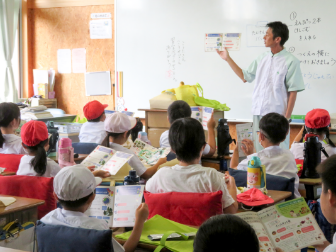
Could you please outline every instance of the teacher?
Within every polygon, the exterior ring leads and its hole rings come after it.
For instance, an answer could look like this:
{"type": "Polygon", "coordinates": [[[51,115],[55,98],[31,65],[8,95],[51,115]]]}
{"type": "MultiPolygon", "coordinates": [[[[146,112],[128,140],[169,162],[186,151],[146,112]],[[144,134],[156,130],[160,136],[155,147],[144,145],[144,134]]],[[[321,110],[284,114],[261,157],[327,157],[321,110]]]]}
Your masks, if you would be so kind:
{"type": "MultiPolygon", "coordinates": [[[[280,22],[271,22],[266,25],[268,28],[264,37],[264,42],[265,46],[270,48],[271,50],[262,54],[250,64],[247,70],[242,70],[233,60],[226,49],[223,51],[217,51],[221,58],[228,62],[229,65],[232,69],[243,82],[249,82],[256,81],[252,97],[253,131],[254,146],[257,152],[263,149],[258,140],[257,132],[259,129],[259,122],[262,117],[268,113],[275,112],[284,115],[289,121],[295,104],[297,93],[304,90],[304,83],[300,67],[300,61],[283,47],[289,36],[289,31],[287,25],[280,22]]],[[[289,149],[289,131],[286,138],[286,140],[279,145],[284,149],[289,149]]]]}

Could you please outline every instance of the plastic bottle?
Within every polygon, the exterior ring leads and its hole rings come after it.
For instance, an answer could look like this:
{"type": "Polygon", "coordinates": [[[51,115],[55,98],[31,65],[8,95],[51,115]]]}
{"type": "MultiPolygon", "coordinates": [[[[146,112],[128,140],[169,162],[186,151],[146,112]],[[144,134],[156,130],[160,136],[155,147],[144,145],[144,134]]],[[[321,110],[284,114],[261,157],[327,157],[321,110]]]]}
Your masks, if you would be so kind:
{"type": "Polygon", "coordinates": [[[147,136],[147,133],[146,132],[142,132],[142,131],[138,133],[138,138],[142,141],[150,145],[151,145],[151,143],[147,136]]]}
{"type": "Polygon", "coordinates": [[[128,176],[125,176],[124,181],[124,185],[139,185],[140,177],[138,176],[137,175],[135,170],[130,170],[128,176]]]}
{"type": "Polygon", "coordinates": [[[66,166],[70,166],[75,164],[74,159],[74,150],[72,146],[72,142],[70,138],[62,138],[59,140],[58,153],[58,158],[59,166],[62,168],[66,166]]]}

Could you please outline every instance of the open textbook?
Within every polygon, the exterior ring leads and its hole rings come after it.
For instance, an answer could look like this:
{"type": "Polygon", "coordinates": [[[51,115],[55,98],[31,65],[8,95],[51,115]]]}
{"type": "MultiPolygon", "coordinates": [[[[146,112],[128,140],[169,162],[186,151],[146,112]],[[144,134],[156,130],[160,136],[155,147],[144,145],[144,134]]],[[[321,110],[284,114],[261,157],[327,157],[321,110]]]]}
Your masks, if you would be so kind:
{"type": "Polygon", "coordinates": [[[135,223],[135,213],[138,206],[142,203],[142,199],[144,190],[144,185],[128,185],[126,186],[100,186],[96,188],[96,196],[89,209],[85,213],[90,217],[99,219],[103,220],[107,222],[109,227],[133,227],[135,223]]]}
{"type": "Polygon", "coordinates": [[[191,109],[192,112],[191,117],[199,121],[202,125],[204,130],[208,130],[207,126],[207,122],[208,122],[210,118],[212,113],[214,110],[213,108],[198,106],[192,106],[191,109]]]}
{"type": "Polygon", "coordinates": [[[97,146],[95,150],[88,155],[82,162],[81,164],[85,165],[86,166],[96,166],[95,170],[102,170],[107,171],[112,175],[116,175],[116,174],[125,163],[129,161],[129,159],[134,156],[131,154],[113,150],[113,149],[101,146],[97,146]]]}
{"type": "Polygon", "coordinates": [[[313,245],[321,244],[326,240],[322,232],[304,199],[302,198],[292,200],[282,203],[280,203],[257,212],[247,212],[235,214],[250,224],[254,229],[258,237],[261,252],[275,251],[276,246],[286,252],[290,252],[313,245]]]}
{"type": "Polygon", "coordinates": [[[249,139],[253,141],[253,123],[247,123],[243,124],[238,124],[236,125],[237,139],[238,149],[239,153],[239,157],[243,157],[246,156],[244,152],[243,152],[241,148],[243,139],[249,139]]]}
{"type": "Polygon", "coordinates": [[[140,159],[140,160],[144,162],[145,164],[152,165],[156,164],[159,159],[165,157],[170,153],[171,148],[156,148],[144,142],[139,139],[136,139],[133,144],[133,146],[129,149],[132,150],[140,159]]]}

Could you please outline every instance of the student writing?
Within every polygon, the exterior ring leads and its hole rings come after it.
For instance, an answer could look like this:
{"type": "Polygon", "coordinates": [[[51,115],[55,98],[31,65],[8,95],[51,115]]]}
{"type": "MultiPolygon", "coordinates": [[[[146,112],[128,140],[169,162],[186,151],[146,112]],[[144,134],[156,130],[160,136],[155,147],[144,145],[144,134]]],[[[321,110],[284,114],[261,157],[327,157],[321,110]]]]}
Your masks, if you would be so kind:
{"type": "MultiPolygon", "coordinates": [[[[79,165],[69,167],[65,167],[58,173],[54,179],[54,193],[63,209],[58,208],[52,211],[42,218],[41,221],[46,224],[68,226],[78,228],[105,230],[109,229],[106,221],[94,218],[88,217],[85,213],[92,203],[95,198],[95,188],[103,181],[99,178],[95,178],[91,172],[84,166],[79,165]]],[[[135,224],[131,235],[122,248],[113,238],[113,247],[115,252],[124,251],[129,252],[134,251],[139,241],[143,226],[144,223],[148,216],[148,206],[145,204],[140,204],[136,211],[135,224]]],[[[85,237],[72,237],[75,239],[85,239],[85,237]]]]}
{"type": "Polygon", "coordinates": [[[94,143],[101,144],[107,135],[105,130],[104,129],[104,123],[106,116],[104,111],[107,106],[108,108],[107,104],[102,105],[99,101],[95,100],[89,102],[85,105],[83,109],[84,115],[87,118],[88,122],[84,123],[81,128],[79,136],[80,142],[94,143]]]}
{"type": "Polygon", "coordinates": [[[160,165],[166,162],[166,158],[159,159],[157,163],[153,166],[147,169],[133,151],[121,146],[126,142],[129,137],[131,133],[131,129],[136,125],[136,119],[125,114],[119,112],[115,112],[114,114],[108,115],[104,123],[104,126],[107,133],[107,136],[101,145],[114,149],[115,150],[135,155],[128,161],[128,162],[131,167],[137,172],[137,175],[145,179],[148,179],[154,175],[160,165]]]}
{"type": "MultiPolygon", "coordinates": [[[[170,124],[171,124],[178,119],[183,118],[191,117],[191,109],[189,105],[185,101],[179,100],[178,101],[174,101],[168,108],[168,120],[170,124]]],[[[208,142],[206,145],[202,154],[203,157],[212,157],[214,154],[216,150],[215,131],[215,122],[213,118],[213,113],[207,124],[208,128],[208,142]]],[[[160,138],[160,147],[170,147],[169,140],[169,130],[168,130],[164,132],[163,132],[160,138]]]]}
{"type": "Polygon", "coordinates": [[[17,104],[4,102],[0,104],[0,153],[5,154],[27,154],[22,146],[22,141],[20,136],[15,135],[15,131],[20,125],[21,120],[20,119],[20,110],[17,104]]]}
{"type": "Polygon", "coordinates": [[[49,148],[48,137],[48,132],[47,127],[45,123],[41,121],[36,121],[32,120],[23,125],[21,129],[22,145],[24,147],[28,154],[22,157],[20,163],[17,175],[39,176],[46,177],[55,177],[60,170],[59,165],[54,161],[48,158],[47,157],[46,152],[49,148]]]}
{"type": "Polygon", "coordinates": [[[280,176],[288,178],[295,178],[295,185],[294,194],[296,198],[301,197],[299,191],[298,193],[299,181],[298,172],[293,154],[288,150],[281,149],[279,144],[285,140],[289,130],[289,124],[287,119],[283,116],[277,113],[270,113],[261,118],[259,125],[259,131],[258,142],[265,148],[255,154],[253,141],[244,138],[242,148],[247,158],[239,163],[238,145],[235,149],[231,161],[231,168],[242,170],[247,170],[248,162],[252,156],[257,156],[261,159],[261,164],[265,165],[266,171],[268,174],[280,176]]]}
{"type": "MultiPolygon", "coordinates": [[[[329,137],[330,116],[327,110],[321,109],[313,109],[306,114],[305,121],[305,126],[301,130],[294,140],[290,150],[293,154],[296,159],[304,159],[304,138],[306,134],[313,134],[317,135],[322,145],[329,156],[336,154],[336,148],[334,144],[329,137]]],[[[323,161],[327,158],[322,151],[321,156],[321,161],[323,161]]]]}
{"type": "Polygon", "coordinates": [[[204,193],[222,191],[222,197],[223,213],[236,213],[238,206],[236,195],[237,191],[234,179],[233,177],[229,177],[228,183],[225,182],[223,174],[212,168],[203,167],[199,164],[201,156],[206,144],[203,128],[200,122],[192,118],[183,118],[175,121],[171,126],[169,132],[169,142],[174,153],[176,153],[179,164],[172,167],[164,167],[158,170],[156,174],[152,178],[147,181],[146,190],[152,193],[177,192],[185,192],[204,193]]]}

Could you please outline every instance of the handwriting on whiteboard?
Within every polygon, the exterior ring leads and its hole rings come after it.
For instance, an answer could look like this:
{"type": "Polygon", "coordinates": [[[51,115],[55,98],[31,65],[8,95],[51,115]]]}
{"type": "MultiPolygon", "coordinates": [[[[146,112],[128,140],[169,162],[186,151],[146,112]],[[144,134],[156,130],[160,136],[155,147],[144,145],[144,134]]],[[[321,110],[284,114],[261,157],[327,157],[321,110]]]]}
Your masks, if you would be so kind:
{"type": "Polygon", "coordinates": [[[166,46],[167,57],[168,69],[166,73],[166,77],[171,79],[176,82],[177,81],[176,76],[176,71],[179,67],[179,65],[183,64],[185,61],[185,50],[184,41],[176,40],[175,37],[171,38],[170,44],[166,46]]]}

